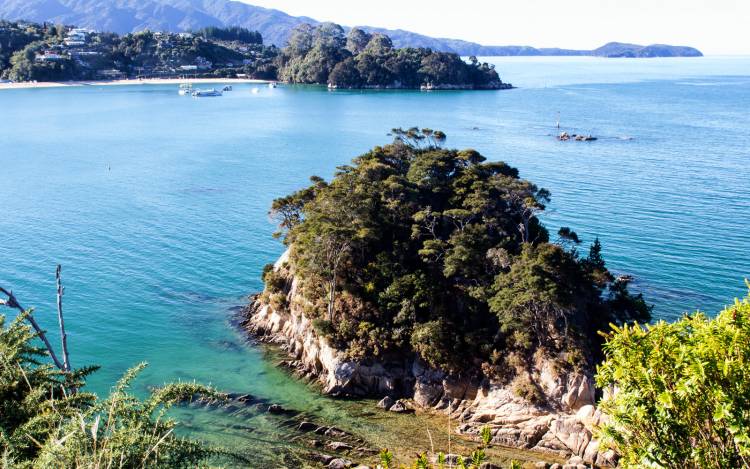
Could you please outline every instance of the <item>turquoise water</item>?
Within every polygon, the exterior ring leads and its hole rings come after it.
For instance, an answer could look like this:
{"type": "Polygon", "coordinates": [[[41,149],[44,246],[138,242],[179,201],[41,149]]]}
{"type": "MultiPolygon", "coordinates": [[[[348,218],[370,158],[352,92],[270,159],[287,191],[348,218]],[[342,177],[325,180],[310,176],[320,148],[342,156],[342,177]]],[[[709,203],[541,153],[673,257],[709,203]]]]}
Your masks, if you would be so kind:
{"type": "MultiPolygon", "coordinates": [[[[331,92],[315,87],[261,88],[255,95],[246,84],[218,99],[195,99],[178,96],[176,86],[91,87],[0,91],[0,285],[12,287],[23,304],[36,306],[39,321],[54,329],[54,267],[63,264],[66,320],[74,365],[98,363],[104,366],[91,383],[101,393],[129,366],[146,359],[151,365],[138,382],[139,389],[171,379],[201,380],[231,391],[250,393],[358,431],[375,433],[385,421],[357,419],[355,403],[327,400],[279,371],[229,326],[230,308],[244,303],[244,296],[261,288],[261,268],[279,255],[283,247],[270,236],[274,229],[266,214],[272,199],[303,186],[311,173],[329,177],[337,166],[387,139],[391,127],[420,125],[445,130],[451,146],[476,148],[489,158],[517,165],[523,176],[552,191],[553,201],[543,220],[551,227],[572,226],[587,243],[600,236],[611,269],[632,274],[660,318],[671,319],[697,307],[712,313],[746,291],[742,279],[750,276],[750,57],[711,57],[702,59],[626,60],[579,58],[493,58],[503,78],[520,88],[497,92],[331,92]],[[559,111],[563,129],[599,135],[597,143],[557,142],[552,136],[559,111]]],[[[285,432],[271,415],[255,412],[220,416],[192,411],[187,417],[190,428],[270,458],[287,445],[285,432]]]]}

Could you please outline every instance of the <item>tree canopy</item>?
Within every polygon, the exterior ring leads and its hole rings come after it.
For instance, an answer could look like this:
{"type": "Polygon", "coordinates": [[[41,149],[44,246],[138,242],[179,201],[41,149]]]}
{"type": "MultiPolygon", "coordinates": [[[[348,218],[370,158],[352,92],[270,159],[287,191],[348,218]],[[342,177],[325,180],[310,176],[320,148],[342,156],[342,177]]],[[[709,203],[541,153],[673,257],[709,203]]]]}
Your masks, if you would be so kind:
{"type": "Polygon", "coordinates": [[[475,61],[467,64],[456,54],[433,51],[425,48],[411,48],[395,49],[390,38],[382,34],[372,34],[355,27],[346,36],[343,28],[332,23],[324,23],[314,27],[305,23],[294,30],[288,44],[278,58],[279,78],[293,83],[324,84],[342,88],[418,88],[423,85],[451,85],[474,88],[498,88],[502,83],[493,66],[475,61]]]}
{"type": "MultiPolygon", "coordinates": [[[[351,165],[341,166],[330,183],[315,177],[311,186],[273,202],[272,213],[278,219],[286,242],[291,248],[291,262],[309,303],[305,310],[327,336],[355,359],[413,352],[433,366],[451,370],[464,369],[484,362],[502,370],[507,364],[496,358],[514,351],[526,354],[540,348],[552,353],[599,344],[598,330],[635,319],[648,320],[650,311],[641,297],[629,294],[625,280],[616,280],[605,268],[598,239],[587,258],[549,239],[549,234],[537,217],[549,201],[549,192],[519,177],[518,170],[502,162],[489,162],[476,150],[455,150],[442,148],[447,136],[438,130],[412,128],[393,130],[394,143],[374,149],[354,159],[351,165]]],[[[266,279],[271,291],[279,288],[271,286],[272,273],[266,279]]]]}

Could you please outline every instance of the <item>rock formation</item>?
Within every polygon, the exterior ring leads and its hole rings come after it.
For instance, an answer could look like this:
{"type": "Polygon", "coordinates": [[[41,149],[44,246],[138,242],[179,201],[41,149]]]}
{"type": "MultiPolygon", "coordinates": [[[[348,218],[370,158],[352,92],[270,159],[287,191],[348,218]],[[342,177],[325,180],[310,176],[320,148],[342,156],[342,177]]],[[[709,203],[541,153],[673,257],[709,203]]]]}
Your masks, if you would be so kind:
{"type": "Polygon", "coordinates": [[[258,294],[244,312],[243,327],[260,340],[279,345],[290,357],[288,364],[302,375],[321,382],[324,393],[336,396],[366,396],[380,398],[387,396],[380,406],[387,409],[401,402],[395,398],[409,397],[416,407],[447,412],[458,422],[458,432],[465,434],[478,434],[482,427],[490,426],[495,444],[536,451],[564,458],[578,456],[587,464],[614,465],[616,458],[612,452],[599,452],[599,443],[593,436],[593,429],[604,417],[594,406],[594,383],[590,372],[560,372],[551,360],[539,356],[530,366],[530,381],[542,393],[544,403],[536,404],[517,394],[513,382],[497,382],[481,376],[455,376],[427,367],[415,357],[398,357],[385,362],[358,362],[347,359],[345,353],[332,347],[314,329],[311,321],[303,312],[305,300],[298,291],[296,278],[288,263],[288,251],[274,264],[274,269],[287,279],[285,307],[275,309],[258,294]]]}

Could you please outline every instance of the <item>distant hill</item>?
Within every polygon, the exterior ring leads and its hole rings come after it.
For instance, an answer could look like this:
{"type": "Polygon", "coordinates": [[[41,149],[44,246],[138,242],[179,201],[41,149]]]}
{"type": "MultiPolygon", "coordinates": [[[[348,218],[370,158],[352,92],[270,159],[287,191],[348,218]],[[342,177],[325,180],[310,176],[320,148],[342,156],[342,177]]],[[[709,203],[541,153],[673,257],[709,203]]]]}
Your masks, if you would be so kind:
{"type": "MultiPolygon", "coordinates": [[[[156,31],[182,32],[209,26],[240,26],[261,32],[266,44],[285,45],[291,30],[301,23],[318,24],[317,20],[306,17],[295,17],[278,10],[264,8],[230,0],[0,0],[0,18],[69,24],[98,30],[115,32],[120,34],[148,29],[156,31]]],[[[641,46],[632,44],[610,43],[592,51],[551,48],[536,48],[528,46],[487,46],[457,39],[435,38],[403,30],[391,30],[364,25],[365,30],[384,33],[390,36],[396,47],[428,47],[436,50],[457,53],[461,55],[496,56],[587,55],[609,57],[648,57],[701,56],[701,52],[694,48],[664,45],[641,46]]]]}

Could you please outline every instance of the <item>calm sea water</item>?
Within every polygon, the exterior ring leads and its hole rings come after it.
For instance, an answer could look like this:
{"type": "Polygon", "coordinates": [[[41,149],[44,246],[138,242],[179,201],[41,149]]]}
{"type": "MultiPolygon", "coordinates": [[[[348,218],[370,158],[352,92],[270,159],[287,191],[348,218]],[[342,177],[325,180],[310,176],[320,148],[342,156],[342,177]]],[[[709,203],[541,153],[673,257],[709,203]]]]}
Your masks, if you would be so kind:
{"type": "MultiPolygon", "coordinates": [[[[475,148],[492,160],[504,160],[519,168],[523,176],[552,191],[553,201],[543,220],[552,228],[571,226],[588,243],[600,236],[611,269],[636,276],[635,284],[655,306],[655,317],[672,319],[697,307],[712,313],[746,291],[743,281],[750,271],[750,57],[712,57],[700,59],[632,60],[577,58],[494,58],[502,77],[520,88],[502,92],[331,92],[315,87],[260,88],[254,95],[247,84],[217,100],[178,97],[175,86],[93,87],[0,91],[0,285],[12,287],[24,304],[36,306],[39,321],[54,329],[54,267],[63,264],[66,318],[74,366],[98,362],[103,368],[92,381],[92,389],[103,392],[127,367],[146,359],[151,365],[136,386],[140,389],[172,379],[201,380],[231,391],[246,392],[304,411],[319,421],[334,422],[376,438],[387,422],[377,415],[361,419],[364,407],[323,398],[275,368],[229,326],[229,308],[244,303],[244,296],[261,288],[260,270],[282,252],[266,212],[272,200],[304,185],[311,174],[329,177],[337,166],[377,144],[387,143],[391,127],[420,125],[445,130],[451,146],[475,148]],[[552,137],[558,115],[565,131],[598,135],[596,143],[558,142],[552,137]]],[[[185,415],[190,429],[269,458],[289,444],[278,420],[260,412],[221,416],[193,411],[185,415]]]]}

